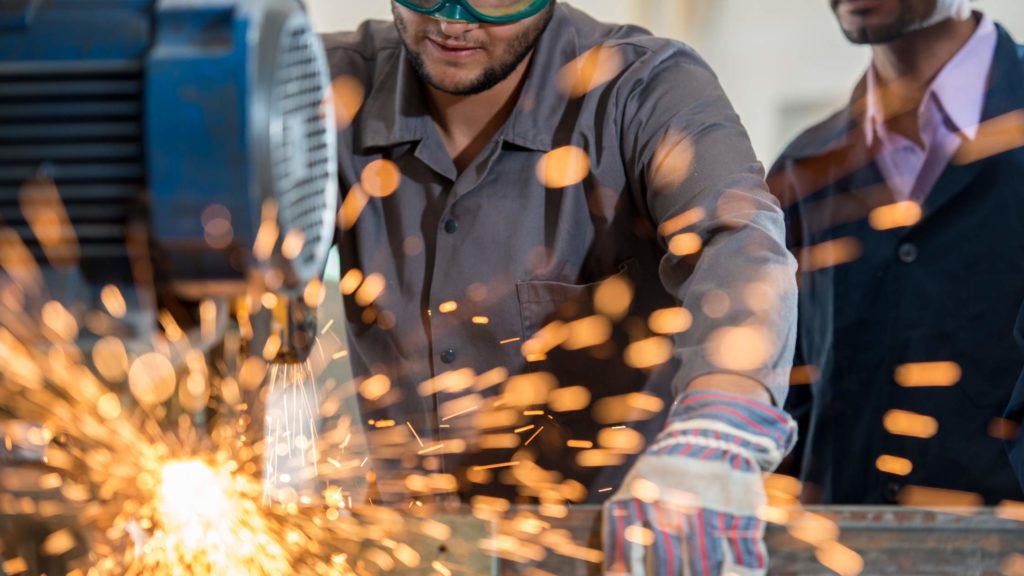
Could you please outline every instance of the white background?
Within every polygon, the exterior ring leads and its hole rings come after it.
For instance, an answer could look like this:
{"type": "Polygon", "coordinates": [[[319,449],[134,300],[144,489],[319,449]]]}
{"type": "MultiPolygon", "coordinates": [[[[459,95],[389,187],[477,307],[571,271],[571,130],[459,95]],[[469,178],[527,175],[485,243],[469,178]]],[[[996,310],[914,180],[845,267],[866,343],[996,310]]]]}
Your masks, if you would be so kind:
{"type": "MultiPolygon", "coordinates": [[[[769,165],[789,140],[805,127],[843,104],[868,62],[868,49],[849,45],[840,33],[831,13],[828,0],[568,0],[602,21],[639,24],[659,35],[680,39],[695,47],[711,64],[718,74],[750,134],[760,158],[769,165]]],[[[354,29],[365,18],[390,19],[390,0],[305,0],[316,27],[322,31],[354,29]]],[[[1004,24],[1020,41],[1024,41],[1024,0],[978,0],[976,6],[1004,24]]]]}

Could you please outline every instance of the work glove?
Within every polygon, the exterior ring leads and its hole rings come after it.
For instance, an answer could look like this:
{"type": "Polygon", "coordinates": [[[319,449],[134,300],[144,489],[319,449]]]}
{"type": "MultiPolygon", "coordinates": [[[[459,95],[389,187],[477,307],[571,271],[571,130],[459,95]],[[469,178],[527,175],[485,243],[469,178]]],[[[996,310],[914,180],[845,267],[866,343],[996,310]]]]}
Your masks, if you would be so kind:
{"type": "Polygon", "coordinates": [[[603,531],[606,573],[639,576],[763,575],[767,568],[767,554],[764,543],[765,522],[758,517],[758,510],[767,503],[761,475],[773,471],[796,442],[796,424],[785,412],[770,405],[735,394],[702,391],[684,394],[672,407],[666,427],[636,463],[617,492],[605,503],[603,531]]]}

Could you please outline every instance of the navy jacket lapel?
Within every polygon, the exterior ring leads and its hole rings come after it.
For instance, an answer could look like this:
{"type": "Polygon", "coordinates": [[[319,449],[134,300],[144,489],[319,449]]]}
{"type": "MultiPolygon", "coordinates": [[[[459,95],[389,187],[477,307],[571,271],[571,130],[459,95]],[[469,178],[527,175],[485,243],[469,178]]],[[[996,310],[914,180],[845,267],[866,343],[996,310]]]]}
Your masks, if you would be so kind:
{"type": "MultiPolygon", "coordinates": [[[[999,37],[982,118],[982,127],[986,123],[1002,117],[1021,108],[1024,103],[1024,68],[1021,63],[1021,56],[1017,44],[1004,28],[999,27],[999,37]]],[[[925,201],[924,208],[924,219],[927,219],[962,192],[979,176],[987,158],[971,158],[962,153],[971,145],[966,145],[943,173],[936,185],[925,201]]],[[[981,130],[979,138],[984,138],[985,131],[981,130]]]]}
{"type": "Polygon", "coordinates": [[[867,142],[863,127],[866,89],[866,80],[862,78],[852,95],[848,106],[826,122],[817,135],[791,147],[772,171],[769,182],[773,190],[796,192],[788,195],[784,192],[780,199],[785,208],[802,206],[790,214],[791,224],[803,227],[793,237],[803,237],[802,243],[819,241],[818,233],[831,231],[838,226],[866,218],[873,208],[893,201],[867,142]],[[789,186],[783,183],[788,178],[789,186]]]}

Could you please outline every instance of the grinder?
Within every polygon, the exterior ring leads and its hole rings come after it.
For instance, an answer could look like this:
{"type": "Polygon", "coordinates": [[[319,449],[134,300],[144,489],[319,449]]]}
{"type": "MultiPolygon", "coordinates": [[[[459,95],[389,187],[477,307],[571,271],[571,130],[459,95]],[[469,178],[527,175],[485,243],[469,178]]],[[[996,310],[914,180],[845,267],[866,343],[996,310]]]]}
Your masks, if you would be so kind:
{"type": "MultiPolygon", "coordinates": [[[[337,198],[335,120],[325,53],[298,0],[0,0],[0,330],[18,330],[7,297],[14,292],[30,311],[56,300],[79,321],[74,343],[87,354],[104,335],[115,335],[130,349],[151,349],[153,331],[186,333],[192,346],[216,347],[230,332],[228,311],[233,308],[250,353],[266,355],[266,341],[278,342],[271,360],[293,362],[305,361],[315,337],[315,315],[303,298],[304,289],[322,273],[334,235],[337,198]],[[272,309],[248,314],[256,301],[272,309]],[[207,334],[211,316],[217,329],[207,334]]],[[[38,425],[8,419],[17,415],[0,413],[0,473],[6,466],[44,474],[45,441],[38,425]]],[[[39,538],[53,530],[7,523],[0,513],[0,560],[11,553],[28,560],[29,573],[67,573],[60,557],[36,557],[39,538]]]]}
{"type": "MultiPolygon", "coordinates": [[[[299,0],[2,0],[0,10],[0,226],[8,236],[0,244],[8,247],[12,232],[37,261],[53,299],[99,304],[104,287],[117,286],[127,302],[122,338],[147,338],[162,310],[169,310],[184,327],[199,316],[200,302],[210,300],[229,306],[257,286],[276,295],[279,312],[253,316],[252,338],[265,338],[276,331],[281,339],[277,360],[304,361],[315,335],[315,316],[301,300],[305,285],[321,276],[333,238],[337,199],[335,122],[325,55],[299,0]]],[[[83,350],[96,335],[84,329],[79,337],[83,350]]]]}

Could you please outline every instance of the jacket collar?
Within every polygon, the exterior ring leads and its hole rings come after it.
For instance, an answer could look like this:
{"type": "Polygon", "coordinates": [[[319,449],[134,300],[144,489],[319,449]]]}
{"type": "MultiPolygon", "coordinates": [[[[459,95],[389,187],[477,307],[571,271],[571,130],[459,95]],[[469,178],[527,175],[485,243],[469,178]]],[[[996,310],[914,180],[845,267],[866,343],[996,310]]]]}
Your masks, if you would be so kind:
{"type": "Polygon", "coordinates": [[[404,143],[422,140],[425,136],[430,118],[423,92],[423,87],[417,73],[408,58],[404,46],[381,55],[381,64],[377,69],[372,88],[354,126],[356,145],[364,151],[369,148],[385,148],[404,143]]]}
{"type": "Polygon", "coordinates": [[[966,140],[927,198],[924,205],[924,218],[927,219],[967,188],[981,174],[987,157],[1005,150],[991,146],[994,138],[989,132],[1000,132],[986,126],[1001,124],[1008,114],[1017,112],[1024,103],[1024,69],[1022,65],[1022,50],[1005,30],[1000,28],[1000,36],[992,71],[990,75],[985,105],[978,138],[973,140],[966,140]]]}
{"type": "Polygon", "coordinates": [[[993,71],[989,81],[989,87],[983,121],[993,119],[1018,109],[1024,104],[1024,47],[1020,47],[1005,29],[1001,26],[997,26],[1000,38],[997,47],[993,71]]]}
{"type": "Polygon", "coordinates": [[[555,145],[556,129],[570,101],[569,97],[555,85],[563,68],[579,56],[581,52],[579,39],[572,21],[582,16],[580,12],[564,4],[558,4],[547,28],[539,40],[518,103],[506,125],[503,137],[505,141],[526,148],[539,151],[550,151],[555,145]]]}
{"type": "MultiPolygon", "coordinates": [[[[999,36],[992,68],[988,81],[982,123],[1021,108],[1024,101],[1024,51],[1001,25],[996,24],[999,36]]],[[[865,121],[867,108],[867,75],[860,79],[847,106],[825,123],[820,130],[817,138],[810,139],[797,148],[789,151],[788,155],[796,160],[826,155],[851,146],[865,146],[863,126],[865,121]]]]}

